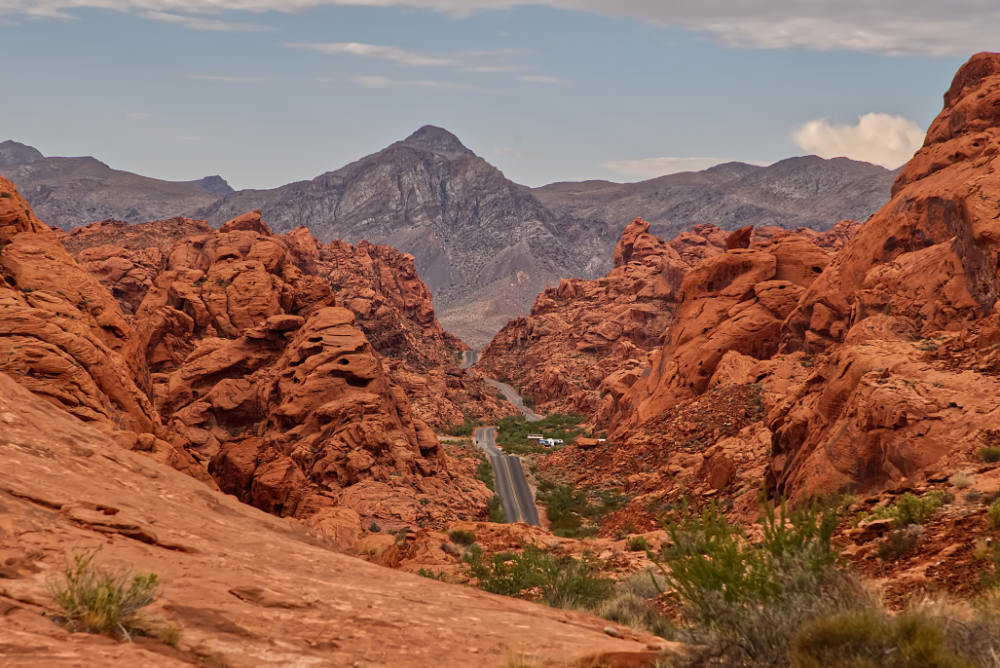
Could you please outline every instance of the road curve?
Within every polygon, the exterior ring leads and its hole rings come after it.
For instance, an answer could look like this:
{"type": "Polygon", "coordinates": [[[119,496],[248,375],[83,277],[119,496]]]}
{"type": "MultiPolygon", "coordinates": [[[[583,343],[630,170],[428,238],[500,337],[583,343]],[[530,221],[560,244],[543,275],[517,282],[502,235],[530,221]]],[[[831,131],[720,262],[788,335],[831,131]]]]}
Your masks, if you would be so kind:
{"type": "MultiPolygon", "coordinates": [[[[503,394],[506,399],[520,411],[527,421],[532,422],[536,422],[542,420],[544,416],[536,413],[524,405],[523,399],[512,386],[491,378],[482,377],[483,381],[490,385],[503,394]]],[[[462,368],[471,368],[478,360],[478,351],[471,350],[463,351],[462,368]]]]}
{"type": "Polygon", "coordinates": [[[521,522],[536,526],[540,524],[533,496],[524,474],[520,459],[512,455],[506,455],[497,448],[495,443],[496,427],[478,427],[475,431],[475,446],[485,452],[493,467],[496,491],[500,499],[508,523],[521,522]]]}

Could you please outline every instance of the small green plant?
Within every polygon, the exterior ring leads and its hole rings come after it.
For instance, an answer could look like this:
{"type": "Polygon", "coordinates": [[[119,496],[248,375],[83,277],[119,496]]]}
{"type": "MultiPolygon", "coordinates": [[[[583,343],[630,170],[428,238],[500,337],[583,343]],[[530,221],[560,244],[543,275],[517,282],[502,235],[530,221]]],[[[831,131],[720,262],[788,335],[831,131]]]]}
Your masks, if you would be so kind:
{"type": "Polygon", "coordinates": [[[943,494],[937,490],[920,496],[907,493],[898,499],[888,510],[888,515],[894,522],[899,529],[913,524],[923,524],[942,506],[943,494]]]}
{"type": "Polygon", "coordinates": [[[223,288],[227,288],[230,284],[230,281],[227,280],[222,278],[220,278],[216,280],[216,285],[223,288]]]}
{"type": "Polygon", "coordinates": [[[992,463],[1000,462],[1000,447],[996,446],[985,446],[977,449],[977,456],[985,462],[992,463]]]}
{"type": "Polygon", "coordinates": [[[449,540],[456,545],[469,546],[475,543],[476,537],[473,532],[464,530],[453,530],[448,533],[449,540]]]}
{"type": "Polygon", "coordinates": [[[645,551],[649,550],[649,545],[647,540],[642,536],[630,536],[626,542],[626,546],[629,551],[645,551]]]}
{"type": "Polygon", "coordinates": [[[369,526],[369,531],[373,533],[377,533],[381,532],[381,528],[377,523],[373,521],[369,526]]]}
{"type": "Polygon", "coordinates": [[[113,569],[95,564],[98,550],[74,553],[64,569],[61,581],[50,582],[50,591],[54,600],[62,609],[67,628],[111,636],[129,642],[139,620],[139,611],[155,601],[159,579],[155,573],[135,574],[126,566],[113,569]]]}
{"type": "Polygon", "coordinates": [[[955,653],[938,623],[931,618],[911,612],[890,616],[871,610],[864,610],[819,617],[804,623],[795,635],[790,654],[791,663],[796,668],[966,668],[973,668],[973,663],[955,653]]]}
{"type": "Polygon", "coordinates": [[[496,523],[506,523],[506,517],[503,509],[501,500],[498,495],[495,495],[488,500],[487,505],[489,521],[496,523]]]}
{"type": "Polygon", "coordinates": [[[3,191],[5,192],[0,192],[0,198],[6,198],[4,199],[12,198],[12,194],[9,192],[3,191]]]}
{"type": "Polygon", "coordinates": [[[763,539],[756,543],[748,541],[742,530],[730,523],[715,504],[698,513],[690,512],[684,503],[676,519],[666,525],[671,541],[663,547],[656,562],[695,639],[728,658],[728,665],[785,666],[792,636],[803,619],[868,605],[869,599],[855,579],[835,567],[836,554],[829,542],[837,523],[838,506],[804,505],[794,509],[765,507],[761,523],[763,539]]]}
{"type": "Polygon", "coordinates": [[[539,600],[553,607],[591,609],[612,594],[613,584],[610,580],[600,577],[597,564],[586,556],[579,560],[571,557],[556,557],[530,544],[521,553],[505,552],[498,553],[487,559],[482,549],[477,546],[467,551],[463,557],[469,576],[476,579],[480,588],[493,593],[511,596],[527,595],[529,591],[536,592],[539,600]]]}
{"type": "Polygon", "coordinates": [[[489,490],[495,492],[496,490],[492,463],[486,458],[480,455],[477,470],[476,477],[484,483],[489,490]]]}
{"type": "Polygon", "coordinates": [[[447,581],[445,573],[432,571],[424,568],[420,568],[417,572],[419,576],[443,582],[447,581]]]}
{"type": "Polygon", "coordinates": [[[1000,528],[1000,499],[996,499],[989,507],[987,511],[987,516],[991,526],[995,529],[1000,528]]]}

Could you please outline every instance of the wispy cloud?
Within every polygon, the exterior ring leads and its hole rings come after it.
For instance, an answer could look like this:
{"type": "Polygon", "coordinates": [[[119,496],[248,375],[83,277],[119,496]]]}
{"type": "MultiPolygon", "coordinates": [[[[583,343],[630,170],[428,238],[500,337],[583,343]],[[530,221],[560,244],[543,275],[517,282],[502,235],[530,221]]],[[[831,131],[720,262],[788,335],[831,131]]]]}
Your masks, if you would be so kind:
{"type": "Polygon", "coordinates": [[[630,178],[647,179],[674,173],[692,171],[700,171],[722,163],[730,161],[726,159],[709,157],[668,157],[659,157],[605,161],[601,166],[617,174],[630,178]]]}
{"type": "Polygon", "coordinates": [[[225,32],[246,31],[264,31],[273,30],[269,26],[251,23],[233,22],[220,20],[198,15],[189,15],[153,10],[142,13],[145,18],[157,21],[178,25],[192,30],[225,32]]]}
{"type": "Polygon", "coordinates": [[[445,81],[423,79],[419,80],[397,79],[374,75],[372,76],[358,76],[351,78],[350,82],[365,88],[376,89],[410,88],[441,89],[461,90],[473,92],[486,92],[484,89],[445,81]]]}
{"type": "Polygon", "coordinates": [[[1000,21],[1000,5],[994,0],[878,0],[839,0],[835,3],[804,0],[673,0],[667,3],[662,0],[0,0],[0,14],[66,19],[78,8],[96,8],[137,13],[152,19],[170,21],[196,30],[238,30],[261,29],[253,24],[241,24],[210,18],[224,12],[295,12],[321,6],[340,5],[392,6],[433,10],[452,16],[464,16],[476,11],[503,9],[532,4],[642,20],[657,25],[672,26],[706,34],[728,45],[752,48],[777,49],[847,50],[891,54],[924,54],[938,56],[966,56],[971,52],[995,47],[1000,21]]]}
{"type": "Polygon", "coordinates": [[[392,46],[353,42],[323,43],[314,43],[293,42],[284,44],[288,47],[330,55],[346,54],[388,61],[409,67],[452,66],[458,65],[459,61],[452,57],[429,55],[392,46]]]}
{"type": "Polygon", "coordinates": [[[133,112],[128,112],[124,115],[126,119],[132,121],[140,121],[150,119],[152,116],[152,114],[148,112],[143,112],[135,111],[133,112]]]}
{"type": "Polygon", "coordinates": [[[868,113],[859,117],[856,124],[834,124],[825,119],[812,120],[799,127],[793,134],[793,139],[802,150],[825,158],[844,157],[869,162],[893,169],[907,162],[924,141],[924,131],[916,123],[903,117],[880,113],[868,113]]]}
{"type": "Polygon", "coordinates": [[[190,74],[186,78],[195,80],[224,83],[243,84],[256,84],[267,83],[269,80],[265,78],[233,75],[197,74],[190,74]]]}

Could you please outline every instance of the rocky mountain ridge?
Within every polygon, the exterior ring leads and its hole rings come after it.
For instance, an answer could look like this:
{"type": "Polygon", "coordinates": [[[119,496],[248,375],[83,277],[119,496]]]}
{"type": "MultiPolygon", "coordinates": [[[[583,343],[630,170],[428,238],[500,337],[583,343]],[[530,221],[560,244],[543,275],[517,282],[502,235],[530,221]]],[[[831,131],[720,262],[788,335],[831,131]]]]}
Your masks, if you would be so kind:
{"type": "Polygon", "coordinates": [[[186,183],[168,183],[119,173],[92,159],[38,158],[9,142],[7,153],[28,160],[27,164],[0,166],[48,221],[67,228],[107,218],[137,222],[179,216],[203,217],[216,226],[249,210],[259,209],[277,233],[305,226],[324,244],[337,238],[352,244],[362,241],[391,246],[413,255],[417,271],[432,291],[435,309],[445,326],[473,347],[481,347],[511,318],[526,313],[536,294],[566,278],[595,279],[612,269],[609,259],[627,221],[638,214],[651,222],[652,232],[668,238],[698,223],[713,223],[726,230],[753,224],[825,229],[844,218],[864,219],[886,200],[893,174],[876,166],[843,159],[795,158],[764,167],[733,163],[698,172],[672,175],[630,185],[606,182],[558,183],[534,189],[515,184],[444,129],[425,125],[407,138],[335,171],[274,189],[231,192],[217,176],[186,183]]]}

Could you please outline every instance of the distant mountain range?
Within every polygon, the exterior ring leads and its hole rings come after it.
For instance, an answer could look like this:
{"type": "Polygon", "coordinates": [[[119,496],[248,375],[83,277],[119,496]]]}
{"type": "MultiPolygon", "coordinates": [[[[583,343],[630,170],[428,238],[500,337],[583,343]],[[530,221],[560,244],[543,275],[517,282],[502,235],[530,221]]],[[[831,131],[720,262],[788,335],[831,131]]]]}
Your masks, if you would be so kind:
{"type": "Polygon", "coordinates": [[[33,147],[11,141],[0,142],[0,172],[15,183],[42,221],[67,229],[91,222],[111,218],[133,222],[146,222],[191,213],[216,201],[220,197],[233,191],[221,176],[209,176],[195,181],[175,182],[152,178],[114,169],[92,157],[46,157],[33,147]]]}
{"type": "Polygon", "coordinates": [[[67,228],[106,218],[139,222],[180,215],[204,218],[214,225],[258,207],[274,231],[283,232],[305,224],[322,242],[338,238],[354,243],[362,239],[398,248],[414,256],[418,272],[434,293],[434,307],[445,326],[475,347],[485,344],[509,318],[527,312],[537,293],[564,277],[595,278],[611,268],[613,248],[626,224],[638,215],[650,221],[655,234],[668,237],[701,221],[729,229],[751,224],[826,229],[844,217],[863,221],[887,201],[896,172],[844,158],[826,160],[813,156],[787,159],[766,167],[731,162],[705,170],[626,184],[598,181],[556,183],[534,189],[516,184],[442,128],[424,126],[407,138],[337,170],[273,189],[235,191],[218,176],[190,182],[168,182],[114,170],[93,158],[47,158],[31,147],[9,141],[0,144],[0,172],[16,183],[43,221],[67,228]]]}

